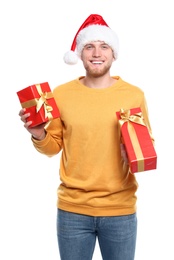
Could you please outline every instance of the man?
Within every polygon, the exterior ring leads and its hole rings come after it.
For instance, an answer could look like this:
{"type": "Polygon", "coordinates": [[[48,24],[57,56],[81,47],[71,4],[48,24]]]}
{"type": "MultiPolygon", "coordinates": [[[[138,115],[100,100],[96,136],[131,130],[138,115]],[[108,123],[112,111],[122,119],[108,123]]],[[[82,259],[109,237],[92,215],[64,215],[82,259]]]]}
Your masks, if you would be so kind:
{"type": "Polygon", "coordinates": [[[121,155],[120,142],[116,113],[120,108],[129,109],[137,107],[141,108],[146,125],[150,128],[145,97],[141,89],[122,80],[119,76],[110,76],[110,70],[112,63],[118,58],[118,37],[109,27],[100,15],[92,14],[87,18],[78,31],[71,46],[71,50],[65,54],[64,61],[69,64],[75,64],[80,57],[87,74],[55,88],[53,93],[61,115],[59,119],[52,120],[48,126],[41,125],[30,129],[31,122],[26,121],[29,115],[23,108],[19,114],[26,128],[32,136],[33,145],[39,152],[48,156],[53,156],[62,151],[60,163],[60,178],[61,182],[57,192],[58,196],[57,205],[58,209],[57,220],[57,231],[60,256],[62,260],[88,260],[92,259],[97,237],[103,260],[133,260],[135,255],[137,227],[136,204],[136,192],[138,186],[134,175],[130,173],[129,167],[124,161],[121,155]]]}

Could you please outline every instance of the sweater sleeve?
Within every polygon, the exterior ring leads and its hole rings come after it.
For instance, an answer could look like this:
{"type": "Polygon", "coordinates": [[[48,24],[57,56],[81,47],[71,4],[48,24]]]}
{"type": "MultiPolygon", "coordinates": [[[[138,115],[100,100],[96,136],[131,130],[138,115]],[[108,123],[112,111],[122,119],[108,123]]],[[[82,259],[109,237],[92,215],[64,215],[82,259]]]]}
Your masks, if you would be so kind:
{"type": "Polygon", "coordinates": [[[141,104],[141,108],[143,115],[145,123],[149,131],[151,138],[153,142],[154,145],[155,141],[155,140],[152,134],[152,130],[150,122],[148,109],[147,102],[145,96],[144,97],[141,104]]]}
{"type": "Polygon", "coordinates": [[[63,133],[62,127],[62,123],[60,118],[59,118],[51,121],[50,123],[46,128],[46,137],[42,140],[40,141],[33,138],[31,138],[32,141],[34,146],[37,151],[48,156],[49,157],[51,157],[57,154],[61,151],[62,147],[62,131],[63,133]]]}

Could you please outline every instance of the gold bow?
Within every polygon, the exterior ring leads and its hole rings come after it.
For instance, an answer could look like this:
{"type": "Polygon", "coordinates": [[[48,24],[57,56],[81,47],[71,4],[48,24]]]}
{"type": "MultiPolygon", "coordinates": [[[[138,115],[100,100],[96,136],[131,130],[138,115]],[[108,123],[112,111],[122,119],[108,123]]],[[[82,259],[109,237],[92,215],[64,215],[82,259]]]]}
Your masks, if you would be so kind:
{"type": "Polygon", "coordinates": [[[120,111],[120,115],[121,119],[119,121],[121,125],[121,127],[124,123],[129,121],[132,122],[140,124],[146,126],[143,119],[142,112],[134,113],[136,114],[131,115],[130,110],[121,108],[120,111]]]}
{"type": "Polygon", "coordinates": [[[47,101],[47,99],[53,98],[53,96],[51,92],[44,92],[43,94],[41,87],[41,85],[39,84],[37,84],[35,85],[38,92],[40,96],[40,98],[35,98],[31,100],[24,102],[20,105],[22,105],[22,108],[28,108],[34,106],[36,106],[36,112],[38,113],[42,106],[44,106],[44,113],[46,119],[48,117],[49,120],[53,118],[52,113],[51,115],[51,111],[53,111],[53,110],[52,106],[49,105],[47,101]]]}
{"type": "Polygon", "coordinates": [[[44,92],[43,94],[40,84],[36,84],[36,88],[40,96],[39,100],[37,101],[36,110],[37,114],[40,109],[41,109],[42,105],[44,106],[45,118],[51,119],[52,117],[51,111],[54,109],[48,104],[47,99],[51,97],[50,96],[48,92],[44,92]]]}

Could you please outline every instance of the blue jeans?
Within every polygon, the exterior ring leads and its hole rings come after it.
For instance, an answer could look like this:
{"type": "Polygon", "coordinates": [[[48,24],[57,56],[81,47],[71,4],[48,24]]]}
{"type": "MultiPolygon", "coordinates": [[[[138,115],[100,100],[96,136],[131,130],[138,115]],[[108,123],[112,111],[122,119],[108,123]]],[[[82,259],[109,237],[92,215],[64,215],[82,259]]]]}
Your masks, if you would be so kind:
{"type": "Polygon", "coordinates": [[[124,216],[104,217],[95,217],[84,215],[67,212],[62,210],[58,209],[57,220],[57,229],[58,243],[61,260],[91,260],[92,258],[95,247],[96,239],[98,239],[99,245],[101,252],[103,260],[134,260],[135,250],[136,244],[137,224],[137,220],[136,213],[134,214],[124,216]]]}

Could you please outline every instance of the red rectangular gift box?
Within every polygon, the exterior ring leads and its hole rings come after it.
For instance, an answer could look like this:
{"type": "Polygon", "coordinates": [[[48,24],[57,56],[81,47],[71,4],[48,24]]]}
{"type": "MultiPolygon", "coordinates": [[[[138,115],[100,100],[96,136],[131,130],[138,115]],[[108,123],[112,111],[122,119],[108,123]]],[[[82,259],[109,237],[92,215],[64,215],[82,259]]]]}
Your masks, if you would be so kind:
{"type": "Polygon", "coordinates": [[[52,119],[60,117],[60,113],[52,93],[49,85],[47,81],[43,83],[37,84],[29,86],[17,92],[18,97],[21,104],[22,108],[26,108],[26,113],[30,113],[31,114],[27,120],[28,121],[32,121],[32,123],[30,127],[38,126],[37,125],[51,121],[52,119]]]}
{"type": "Polygon", "coordinates": [[[121,133],[121,138],[125,146],[129,163],[131,173],[146,171],[156,169],[157,167],[157,155],[148,129],[144,122],[142,112],[140,108],[135,108],[128,110],[120,109],[120,111],[116,112],[116,115],[119,121],[119,125],[121,133]]]}

